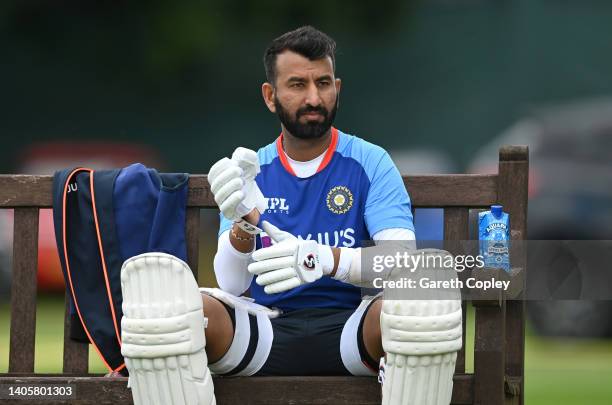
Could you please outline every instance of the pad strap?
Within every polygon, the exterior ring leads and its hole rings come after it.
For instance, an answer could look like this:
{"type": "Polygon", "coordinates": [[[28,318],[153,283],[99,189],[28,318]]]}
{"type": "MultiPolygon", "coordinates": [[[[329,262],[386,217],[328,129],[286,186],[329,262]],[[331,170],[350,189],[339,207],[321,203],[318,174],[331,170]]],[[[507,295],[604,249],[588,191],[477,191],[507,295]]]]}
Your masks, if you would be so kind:
{"type": "Polygon", "coordinates": [[[276,318],[281,314],[281,310],[274,308],[268,308],[262,305],[255,303],[253,298],[242,296],[238,297],[234,295],[217,288],[208,288],[200,287],[199,292],[205,294],[217,299],[232,308],[244,310],[248,313],[257,316],[260,312],[270,318],[276,318]]]}

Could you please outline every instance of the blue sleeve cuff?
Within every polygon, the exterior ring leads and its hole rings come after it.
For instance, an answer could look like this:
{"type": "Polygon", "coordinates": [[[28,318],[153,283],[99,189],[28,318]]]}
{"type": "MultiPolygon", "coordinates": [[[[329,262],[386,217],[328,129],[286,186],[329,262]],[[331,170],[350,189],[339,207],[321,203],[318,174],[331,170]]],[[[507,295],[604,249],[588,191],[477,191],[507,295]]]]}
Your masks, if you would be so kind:
{"type": "Polygon", "coordinates": [[[219,214],[220,218],[220,225],[218,235],[219,238],[225,231],[229,231],[232,226],[232,221],[229,220],[224,217],[222,213],[219,214]]]}

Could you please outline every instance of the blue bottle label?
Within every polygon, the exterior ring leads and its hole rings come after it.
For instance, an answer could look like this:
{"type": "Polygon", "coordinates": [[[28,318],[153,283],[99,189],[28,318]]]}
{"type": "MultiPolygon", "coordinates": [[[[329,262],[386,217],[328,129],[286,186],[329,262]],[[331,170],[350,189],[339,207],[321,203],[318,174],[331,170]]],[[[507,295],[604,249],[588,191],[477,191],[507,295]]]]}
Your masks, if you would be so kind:
{"type": "Polygon", "coordinates": [[[479,226],[480,254],[483,258],[485,267],[496,268],[501,268],[506,271],[510,271],[509,249],[510,239],[510,232],[509,215],[502,211],[497,218],[491,211],[479,212],[479,226]]]}

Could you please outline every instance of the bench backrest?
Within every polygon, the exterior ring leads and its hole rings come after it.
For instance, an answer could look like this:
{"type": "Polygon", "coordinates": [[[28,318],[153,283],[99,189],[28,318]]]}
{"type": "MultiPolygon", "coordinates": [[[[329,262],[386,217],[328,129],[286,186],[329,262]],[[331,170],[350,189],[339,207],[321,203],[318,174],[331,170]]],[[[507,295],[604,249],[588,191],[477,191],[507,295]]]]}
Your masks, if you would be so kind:
{"type": "MultiPolygon", "coordinates": [[[[512,239],[525,239],[526,232],[528,172],[528,149],[524,146],[504,146],[499,151],[499,169],[497,174],[428,175],[404,176],[404,182],[409,192],[414,208],[444,208],[444,237],[448,240],[469,240],[468,219],[470,209],[487,207],[499,202],[510,215],[512,239]]],[[[13,272],[11,294],[11,312],[9,374],[32,374],[34,370],[36,311],[36,282],[38,239],[39,209],[52,207],[52,176],[20,175],[0,175],[0,209],[14,208],[13,272]]],[[[517,300],[497,302],[474,302],[475,317],[474,375],[465,379],[466,383],[455,386],[458,398],[468,398],[477,403],[503,404],[505,392],[513,392],[519,403],[523,403],[524,333],[524,301],[517,300]]],[[[200,219],[200,208],[217,208],[205,175],[192,175],[190,179],[187,215],[187,244],[189,264],[197,277],[200,219]]],[[[88,345],[69,340],[69,318],[66,313],[63,355],[63,373],[83,375],[88,374],[88,345]]],[[[465,374],[465,344],[457,360],[456,373],[465,374]]],[[[466,316],[464,304],[464,339],[466,316]]]]}

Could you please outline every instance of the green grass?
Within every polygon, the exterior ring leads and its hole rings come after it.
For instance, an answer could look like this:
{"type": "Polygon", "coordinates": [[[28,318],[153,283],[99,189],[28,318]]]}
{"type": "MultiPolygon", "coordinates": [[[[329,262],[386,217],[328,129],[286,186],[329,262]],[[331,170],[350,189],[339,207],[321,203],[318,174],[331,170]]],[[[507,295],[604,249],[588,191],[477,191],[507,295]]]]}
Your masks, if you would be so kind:
{"type": "MultiPolygon", "coordinates": [[[[64,303],[63,296],[45,295],[38,297],[37,305],[36,324],[35,361],[35,373],[61,373],[62,365],[63,332],[64,318],[64,303]]],[[[0,303],[0,373],[8,371],[8,352],[9,342],[10,312],[8,303],[0,303]]],[[[106,368],[90,345],[89,361],[90,373],[106,373],[106,368]]]]}
{"type": "MultiPolygon", "coordinates": [[[[536,405],[607,405],[612,403],[612,340],[571,340],[549,339],[534,336],[528,331],[525,368],[526,380],[526,403],[536,405]]],[[[60,373],[62,364],[63,320],[63,297],[53,296],[42,296],[38,298],[35,371],[41,373],[60,373]]],[[[8,371],[9,323],[9,303],[0,303],[0,373],[8,371]]],[[[467,371],[473,371],[473,341],[474,335],[473,312],[470,308],[468,317],[466,365],[467,371]]],[[[105,368],[95,352],[90,349],[90,371],[94,373],[105,373],[105,368]]]]}
{"type": "Polygon", "coordinates": [[[546,405],[560,404],[565,405],[607,405],[612,403],[612,340],[577,340],[573,339],[559,340],[546,339],[530,336],[527,341],[525,370],[526,378],[526,396],[529,404],[546,405]]]}

